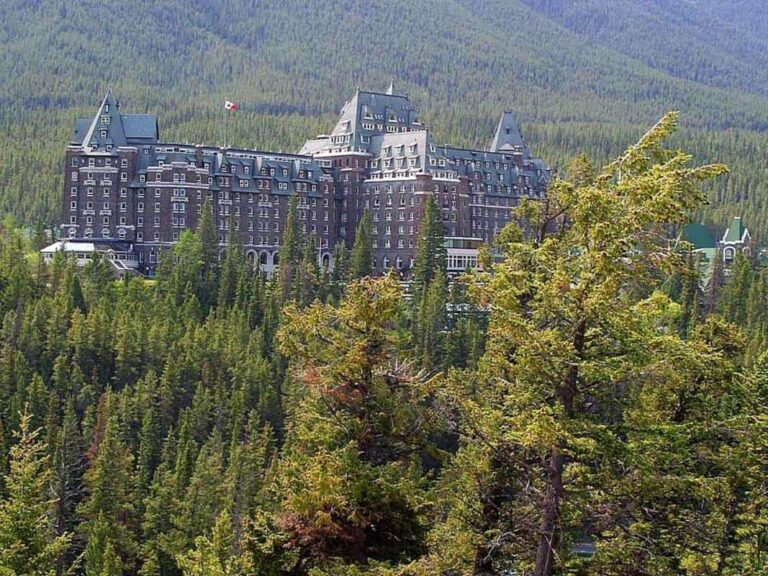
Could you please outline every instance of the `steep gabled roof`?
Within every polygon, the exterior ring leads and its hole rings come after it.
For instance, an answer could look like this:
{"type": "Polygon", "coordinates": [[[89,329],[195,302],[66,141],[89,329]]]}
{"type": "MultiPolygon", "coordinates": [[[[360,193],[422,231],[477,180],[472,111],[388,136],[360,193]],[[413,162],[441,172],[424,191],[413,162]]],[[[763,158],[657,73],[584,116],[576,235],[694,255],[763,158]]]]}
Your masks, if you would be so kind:
{"type": "Polygon", "coordinates": [[[495,135],[489,150],[493,152],[510,151],[518,150],[528,157],[528,152],[518,127],[513,113],[509,111],[503,113],[498,125],[495,135]]]}
{"type": "Polygon", "coordinates": [[[157,116],[148,114],[132,114],[124,115],[119,112],[118,103],[109,89],[95,116],[91,119],[81,118],[76,120],[75,127],[74,143],[79,144],[93,151],[107,151],[107,145],[114,149],[124,145],[157,143],[159,135],[157,116]]]}
{"type": "Polygon", "coordinates": [[[119,112],[117,102],[109,89],[97,113],[94,117],[82,141],[83,146],[93,151],[99,150],[106,151],[108,146],[114,148],[127,145],[127,140],[121,116],[119,112]]]}
{"type": "Polygon", "coordinates": [[[730,226],[725,233],[722,241],[725,243],[735,243],[742,242],[746,236],[750,236],[747,229],[744,225],[740,216],[734,217],[730,226]]]}

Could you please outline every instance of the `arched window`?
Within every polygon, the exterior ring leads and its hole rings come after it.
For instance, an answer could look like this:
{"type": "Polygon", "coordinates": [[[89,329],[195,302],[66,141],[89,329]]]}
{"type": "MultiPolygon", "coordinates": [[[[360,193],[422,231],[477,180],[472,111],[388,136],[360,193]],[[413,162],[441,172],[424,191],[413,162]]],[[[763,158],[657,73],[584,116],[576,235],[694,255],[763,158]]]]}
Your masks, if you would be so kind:
{"type": "Polygon", "coordinates": [[[726,247],[724,250],[724,260],[727,261],[731,261],[733,260],[735,255],[735,251],[733,247],[726,247]]]}
{"type": "Polygon", "coordinates": [[[69,236],[73,238],[75,237],[77,232],[75,228],[70,228],[69,231],[69,236]]]}
{"type": "Polygon", "coordinates": [[[326,269],[330,267],[330,255],[325,253],[322,257],[322,264],[323,268],[327,268],[326,269]]]}
{"type": "Polygon", "coordinates": [[[260,266],[261,265],[263,266],[267,265],[268,258],[268,254],[266,252],[262,252],[259,257],[260,266]]]}
{"type": "Polygon", "coordinates": [[[383,265],[384,269],[385,269],[389,268],[390,262],[388,257],[386,255],[383,259],[383,265]]]}
{"type": "Polygon", "coordinates": [[[279,265],[279,252],[278,254],[277,252],[273,254],[273,265],[275,266],[279,265]]]}
{"type": "Polygon", "coordinates": [[[85,237],[88,238],[92,237],[93,233],[93,230],[90,228],[86,228],[84,234],[85,237]]]}

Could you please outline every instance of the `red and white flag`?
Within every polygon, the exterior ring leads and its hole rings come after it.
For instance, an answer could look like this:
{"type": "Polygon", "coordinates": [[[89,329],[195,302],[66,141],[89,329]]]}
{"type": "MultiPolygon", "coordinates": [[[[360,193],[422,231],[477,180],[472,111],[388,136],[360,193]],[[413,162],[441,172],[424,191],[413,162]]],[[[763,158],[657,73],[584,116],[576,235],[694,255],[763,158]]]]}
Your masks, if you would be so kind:
{"type": "Polygon", "coordinates": [[[224,106],[225,110],[230,111],[235,111],[238,109],[238,105],[232,101],[228,100],[225,100],[224,106]]]}

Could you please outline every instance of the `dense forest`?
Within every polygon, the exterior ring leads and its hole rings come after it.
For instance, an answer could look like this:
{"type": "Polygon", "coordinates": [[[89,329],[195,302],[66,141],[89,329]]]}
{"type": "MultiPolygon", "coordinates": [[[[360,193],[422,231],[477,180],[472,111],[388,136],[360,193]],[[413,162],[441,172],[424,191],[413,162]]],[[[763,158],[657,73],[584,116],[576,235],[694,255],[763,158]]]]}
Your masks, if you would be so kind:
{"type": "Polygon", "coordinates": [[[616,159],[597,170],[583,154],[552,184],[546,201],[525,201],[516,209],[525,229],[511,222],[496,239],[497,256],[484,250],[481,269],[447,282],[440,213],[433,200],[426,208],[408,297],[393,276],[371,279],[371,220],[363,217],[352,250],[339,249],[334,271],[318,269],[313,236],[301,237],[293,203],[283,237],[280,272],[269,280],[249,267],[235,244],[219,263],[210,205],[205,206],[198,231],[187,231],[162,262],[156,279],[112,280],[108,263],[94,257],[81,271],[60,252],[51,264],[41,263],[34,251],[45,239],[39,232],[30,240],[5,219],[0,247],[0,574],[115,576],[290,576],[638,575],[757,576],[768,570],[768,352],[768,294],[765,271],[743,257],[726,269],[716,263],[707,283],[689,245],[669,243],[669,233],[706,199],[701,185],[726,176],[723,164],[693,165],[690,156],[663,146],[677,125],[671,113],[616,159]]]}
{"type": "Polygon", "coordinates": [[[682,110],[681,130],[675,143],[707,162],[726,162],[731,175],[707,187],[711,204],[694,215],[720,234],[731,215],[742,214],[757,238],[768,232],[768,172],[765,163],[768,122],[768,29],[762,0],[717,1],[713,0],[609,0],[463,0],[392,2],[234,0],[226,2],[129,0],[115,4],[92,0],[22,0],[4,5],[0,39],[0,211],[15,214],[19,223],[58,223],[63,151],[77,116],[92,115],[109,85],[128,111],[157,113],[164,139],[191,142],[221,142],[221,105],[226,97],[242,106],[229,126],[231,144],[274,150],[297,151],[307,138],[329,130],[339,109],[358,87],[383,90],[394,76],[398,90],[407,91],[440,142],[485,147],[502,110],[516,110],[530,146],[557,170],[563,170],[569,157],[586,150],[597,164],[615,156],[667,110],[682,110]]]}

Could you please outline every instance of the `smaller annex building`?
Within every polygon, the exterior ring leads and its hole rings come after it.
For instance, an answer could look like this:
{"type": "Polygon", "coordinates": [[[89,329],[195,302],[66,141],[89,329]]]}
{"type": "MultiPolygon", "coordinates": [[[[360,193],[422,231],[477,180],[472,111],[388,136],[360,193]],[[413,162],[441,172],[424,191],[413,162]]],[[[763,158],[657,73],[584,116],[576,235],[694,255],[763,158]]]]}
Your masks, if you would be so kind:
{"type": "Polygon", "coordinates": [[[748,258],[752,257],[753,245],[752,237],[741,216],[735,216],[725,231],[721,239],[716,241],[704,225],[697,223],[691,223],[684,227],[679,239],[691,244],[694,252],[699,255],[702,261],[703,283],[708,283],[714,263],[716,258],[720,258],[723,266],[723,270],[727,274],[738,254],[742,254],[748,258]]]}
{"type": "Polygon", "coordinates": [[[42,249],[41,253],[43,260],[47,263],[51,263],[56,253],[61,252],[68,256],[74,257],[76,266],[83,267],[97,254],[110,264],[115,275],[119,276],[138,273],[139,263],[137,255],[134,251],[131,243],[104,239],[65,239],[54,243],[42,249]]]}

